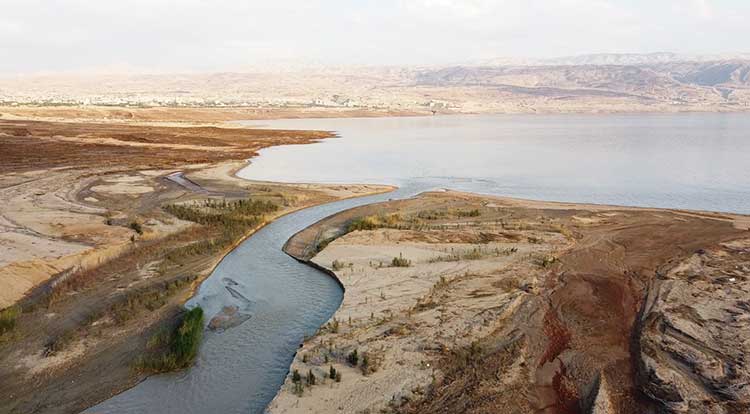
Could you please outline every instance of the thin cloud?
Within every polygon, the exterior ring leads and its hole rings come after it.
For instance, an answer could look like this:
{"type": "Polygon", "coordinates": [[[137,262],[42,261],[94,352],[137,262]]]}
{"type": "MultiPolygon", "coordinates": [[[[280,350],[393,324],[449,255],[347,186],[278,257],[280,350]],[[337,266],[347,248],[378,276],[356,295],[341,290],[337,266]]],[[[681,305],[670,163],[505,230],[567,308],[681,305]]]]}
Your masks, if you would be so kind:
{"type": "Polygon", "coordinates": [[[640,52],[671,51],[695,54],[706,54],[747,51],[746,39],[750,36],[750,2],[743,0],[433,0],[277,0],[273,1],[187,0],[137,0],[126,2],[110,0],[0,0],[0,72],[64,71],[121,65],[159,70],[228,70],[277,61],[312,61],[327,64],[435,64],[471,61],[493,57],[547,57],[597,52],[640,52]]]}

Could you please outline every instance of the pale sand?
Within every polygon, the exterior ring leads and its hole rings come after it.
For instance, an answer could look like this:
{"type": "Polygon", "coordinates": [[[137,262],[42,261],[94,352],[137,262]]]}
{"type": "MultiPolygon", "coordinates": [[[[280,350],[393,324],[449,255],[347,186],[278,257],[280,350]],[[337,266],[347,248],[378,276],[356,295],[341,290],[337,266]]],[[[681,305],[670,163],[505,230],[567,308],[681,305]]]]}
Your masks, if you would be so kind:
{"type": "Polygon", "coordinates": [[[523,275],[523,283],[536,284],[538,278],[528,262],[528,254],[541,254],[565,245],[567,241],[560,235],[538,235],[547,241],[543,244],[517,243],[491,243],[485,246],[489,250],[516,247],[518,252],[507,256],[491,257],[480,260],[429,263],[430,259],[451,253],[470,251],[476,246],[468,243],[448,243],[415,241],[412,231],[380,230],[351,233],[334,241],[312,260],[316,263],[330,269],[334,260],[342,261],[346,267],[335,273],[346,288],[343,303],[333,317],[340,322],[339,334],[324,332],[308,341],[298,353],[291,367],[304,375],[311,369],[318,379],[327,374],[331,365],[342,373],[341,383],[324,378],[323,384],[306,388],[302,397],[296,396],[289,378],[268,408],[271,413],[379,412],[403,397],[415,398],[431,383],[436,373],[430,363],[432,349],[467,345],[491,331],[514,309],[522,292],[514,289],[502,295],[482,298],[482,289],[505,277],[510,285],[517,284],[515,278],[523,275]],[[332,342],[335,354],[343,356],[355,348],[380,364],[377,371],[366,376],[340,359],[326,363],[323,356],[332,342]],[[438,306],[425,312],[409,314],[419,299],[429,296],[442,277],[453,283],[455,291],[438,306]],[[412,260],[412,266],[407,268],[379,267],[381,261],[387,266],[393,258],[400,255],[412,260]],[[488,310],[486,324],[478,324],[471,318],[488,310]],[[307,355],[309,364],[302,362],[303,355],[307,355]]]}
{"type": "MultiPolygon", "coordinates": [[[[133,198],[156,194],[160,191],[157,179],[174,171],[151,170],[111,174],[107,170],[63,171],[58,169],[6,175],[0,179],[0,196],[4,201],[0,207],[0,309],[11,305],[32,288],[56,274],[72,268],[94,266],[118,254],[130,244],[130,238],[136,234],[126,227],[107,225],[104,215],[107,210],[99,205],[107,205],[106,197],[117,196],[133,198]],[[96,180],[104,177],[104,183],[89,187],[96,197],[88,196],[81,202],[76,199],[78,193],[96,180]]],[[[190,179],[209,180],[213,183],[230,188],[250,188],[259,184],[236,177],[233,173],[247,164],[242,161],[234,162],[230,161],[211,165],[188,165],[190,179]]],[[[389,191],[393,187],[370,185],[278,185],[268,183],[276,188],[316,190],[332,200],[389,191]]],[[[144,238],[160,238],[185,228],[191,223],[173,219],[169,223],[154,219],[146,223],[144,238]]],[[[310,199],[296,199],[300,206],[318,202],[309,193],[310,199]]]]}
{"type": "MultiPolygon", "coordinates": [[[[305,377],[311,370],[317,379],[316,385],[305,384],[300,396],[289,375],[269,407],[270,413],[364,413],[391,412],[394,405],[423,400],[426,390],[436,383],[439,390],[456,390],[442,381],[446,371],[435,369],[435,362],[451,367],[451,356],[477,341],[502,350],[486,361],[501,370],[487,373],[478,384],[462,378],[455,383],[477,404],[494,407],[490,412],[535,412],[535,408],[556,404],[557,393],[549,392],[559,373],[559,360],[545,361],[548,349],[556,350],[554,325],[546,319],[551,309],[564,306],[588,308],[620,310],[609,301],[611,287],[585,284],[585,274],[606,274],[614,287],[631,277],[623,269],[641,269],[694,250],[726,237],[743,237],[748,216],[690,211],[679,211],[532,201],[450,192],[425,193],[415,199],[363,207],[328,218],[295,235],[287,246],[289,253],[305,256],[307,248],[332,235],[351,220],[363,215],[382,215],[398,211],[400,226],[415,222],[418,229],[355,231],[333,241],[311,259],[314,263],[333,271],[345,288],[343,303],[328,324],[303,344],[290,367],[305,377]],[[450,217],[414,221],[418,212],[481,208],[481,218],[450,217]],[[466,254],[479,246],[486,252],[517,248],[515,253],[466,258],[466,254]],[[392,259],[401,256],[412,261],[411,267],[389,267],[392,259]],[[331,365],[344,375],[340,383],[325,377],[331,365]],[[356,368],[347,363],[346,356],[356,348],[361,362],[356,368]],[[455,252],[464,257],[454,262],[429,260],[455,252]],[[374,372],[362,373],[361,356],[367,355],[374,372]],[[559,280],[555,277],[560,265],[564,267],[559,280]],[[526,338],[521,346],[514,340],[520,337],[526,338]],[[515,390],[503,395],[502,389],[515,390]]],[[[615,364],[627,357],[617,340],[626,311],[624,316],[586,322],[575,334],[578,342],[560,359],[572,358],[569,380],[579,389],[587,389],[589,377],[598,365],[615,364]]],[[[608,393],[607,386],[600,386],[601,404],[623,407],[631,403],[628,396],[608,393]]],[[[627,370],[617,369],[607,382],[618,390],[629,387],[627,370]]],[[[568,309],[560,314],[564,321],[576,321],[577,313],[568,309]]],[[[461,406],[460,392],[450,402],[461,406]]],[[[644,275],[653,276],[653,269],[646,269],[644,275]]],[[[633,287],[635,298],[643,294],[633,287]]]]}

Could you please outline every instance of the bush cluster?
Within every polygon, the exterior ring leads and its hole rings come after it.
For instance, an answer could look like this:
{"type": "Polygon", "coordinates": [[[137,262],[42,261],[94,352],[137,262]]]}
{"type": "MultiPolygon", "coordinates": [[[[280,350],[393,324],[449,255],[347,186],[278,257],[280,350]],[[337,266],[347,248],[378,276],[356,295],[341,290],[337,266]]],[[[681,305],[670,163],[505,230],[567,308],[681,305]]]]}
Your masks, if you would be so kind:
{"type": "Polygon", "coordinates": [[[6,308],[0,311],[0,335],[1,335],[14,329],[16,325],[18,316],[20,312],[18,308],[14,306],[6,308]]]}
{"type": "Polygon", "coordinates": [[[185,313],[181,322],[175,330],[171,333],[168,348],[160,356],[152,356],[141,361],[139,365],[143,369],[154,372],[166,372],[185,368],[191,365],[197,355],[202,336],[203,330],[204,315],[201,307],[198,306],[186,312],[185,313]]]}
{"type": "Polygon", "coordinates": [[[391,263],[392,268],[393,267],[410,267],[411,265],[411,260],[404,258],[402,254],[399,254],[399,257],[394,257],[391,263]]]}

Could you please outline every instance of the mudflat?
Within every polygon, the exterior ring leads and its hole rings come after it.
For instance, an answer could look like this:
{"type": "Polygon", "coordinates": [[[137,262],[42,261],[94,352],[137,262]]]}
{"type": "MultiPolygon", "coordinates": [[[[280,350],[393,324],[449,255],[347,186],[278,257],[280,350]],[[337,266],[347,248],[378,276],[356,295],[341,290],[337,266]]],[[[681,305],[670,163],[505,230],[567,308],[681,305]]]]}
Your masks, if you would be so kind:
{"type": "Polygon", "coordinates": [[[285,384],[269,407],[271,413],[312,412],[491,413],[553,413],[744,412],[750,409],[748,327],[746,296],[750,290],[750,233],[746,216],[680,211],[537,202],[437,191],[410,199],[360,207],[332,216],[296,234],[285,247],[288,253],[329,270],[346,288],[343,305],[318,334],[305,342],[295,358],[285,384]]]}

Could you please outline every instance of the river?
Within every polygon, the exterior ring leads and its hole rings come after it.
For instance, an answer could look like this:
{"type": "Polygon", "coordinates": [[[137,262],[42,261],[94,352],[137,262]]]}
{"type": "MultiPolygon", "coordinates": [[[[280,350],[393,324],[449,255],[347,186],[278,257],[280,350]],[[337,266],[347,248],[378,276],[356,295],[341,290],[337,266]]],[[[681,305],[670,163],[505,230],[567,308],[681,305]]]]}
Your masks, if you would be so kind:
{"type": "Polygon", "coordinates": [[[306,335],[312,335],[337,309],[343,296],[340,287],[329,276],[295,261],[280,251],[289,236],[325,217],[345,209],[390,198],[407,197],[427,189],[443,187],[467,191],[537,199],[725,211],[750,213],[750,116],[743,114],[685,114],[677,115],[568,115],[423,117],[419,118],[287,120],[249,123],[261,127],[334,130],[341,137],[310,145],[267,148],[239,175],[249,179],[294,182],[394,183],[401,188],[394,193],[340,201],[299,211],[276,220],[253,235],[225,257],[186,306],[201,305],[210,317],[227,305],[236,305],[251,318],[241,325],[223,332],[207,331],[195,366],[183,372],[150,377],[139,385],[91,409],[89,413],[262,413],[281,385],[296,350],[306,335]]]}

